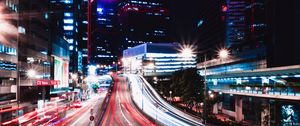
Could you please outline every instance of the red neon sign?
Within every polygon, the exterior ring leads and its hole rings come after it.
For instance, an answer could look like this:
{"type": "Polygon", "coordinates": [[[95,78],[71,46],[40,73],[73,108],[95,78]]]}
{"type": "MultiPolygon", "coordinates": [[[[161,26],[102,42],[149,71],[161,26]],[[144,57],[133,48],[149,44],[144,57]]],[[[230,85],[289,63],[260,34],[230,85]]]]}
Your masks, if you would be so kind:
{"type": "Polygon", "coordinates": [[[35,82],[37,86],[48,86],[59,85],[59,81],[57,80],[36,80],[36,82],[35,82]]]}

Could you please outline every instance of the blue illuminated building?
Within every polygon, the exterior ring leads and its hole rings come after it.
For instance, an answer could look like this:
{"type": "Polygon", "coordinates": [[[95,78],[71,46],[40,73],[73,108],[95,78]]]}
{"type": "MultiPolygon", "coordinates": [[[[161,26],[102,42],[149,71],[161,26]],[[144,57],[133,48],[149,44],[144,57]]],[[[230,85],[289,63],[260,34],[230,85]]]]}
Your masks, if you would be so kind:
{"type": "Polygon", "coordinates": [[[123,55],[124,71],[127,73],[137,73],[141,74],[145,76],[168,76],[172,75],[173,72],[186,69],[189,68],[195,68],[196,66],[196,55],[192,54],[187,56],[182,54],[181,53],[181,48],[179,44],[177,43],[146,43],[131,48],[123,51],[123,55]]]}

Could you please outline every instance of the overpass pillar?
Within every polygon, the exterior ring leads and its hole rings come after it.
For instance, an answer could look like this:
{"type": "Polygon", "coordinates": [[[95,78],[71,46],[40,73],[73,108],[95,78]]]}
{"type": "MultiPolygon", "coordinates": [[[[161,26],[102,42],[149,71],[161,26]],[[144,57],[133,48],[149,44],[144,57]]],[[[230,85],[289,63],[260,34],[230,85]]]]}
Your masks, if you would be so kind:
{"type": "Polygon", "coordinates": [[[244,118],[243,111],[242,113],[243,107],[242,105],[243,101],[241,96],[236,96],[235,99],[235,120],[238,122],[242,121],[244,118]]]}
{"type": "Polygon", "coordinates": [[[267,100],[263,100],[261,108],[262,108],[261,111],[261,126],[270,126],[270,102],[269,104],[267,100]]]}
{"type": "Polygon", "coordinates": [[[213,114],[218,114],[218,109],[219,103],[217,101],[213,106],[213,111],[212,109],[213,114]]]}

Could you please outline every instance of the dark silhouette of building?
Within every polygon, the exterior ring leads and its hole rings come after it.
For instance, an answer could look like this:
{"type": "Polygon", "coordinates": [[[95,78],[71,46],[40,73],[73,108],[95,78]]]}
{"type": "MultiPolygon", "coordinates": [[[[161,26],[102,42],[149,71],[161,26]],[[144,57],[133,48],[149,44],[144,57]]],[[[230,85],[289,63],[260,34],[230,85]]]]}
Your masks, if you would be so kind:
{"type": "MultiPolygon", "coordinates": [[[[80,6],[80,10],[77,14],[78,26],[78,52],[79,50],[78,59],[78,70],[81,71],[82,71],[83,76],[87,76],[87,69],[88,61],[87,57],[88,53],[87,43],[88,39],[88,34],[87,30],[88,22],[88,1],[86,0],[82,0],[78,2],[78,6],[80,6]],[[81,61],[80,59],[81,56],[81,61]]],[[[79,73],[80,75],[80,72],[79,73]]]]}
{"type": "Polygon", "coordinates": [[[268,56],[267,58],[268,62],[268,67],[274,67],[292,65],[300,64],[299,49],[300,51],[300,37],[299,39],[300,31],[300,1],[296,0],[291,0],[287,1],[281,0],[266,0],[268,4],[267,4],[266,8],[267,14],[266,13],[268,25],[267,26],[268,31],[266,36],[268,56]]]}
{"type": "Polygon", "coordinates": [[[170,42],[169,29],[170,31],[170,19],[168,5],[167,1],[161,0],[156,1],[148,0],[134,0],[136,1],[128,0],[123,0],[118,7],[118,13],[120,29],[121,36],[122,48],[120,49],[126,49],[140,44],[147,43],[166,42],[170,42]]]}
{"type": "Polygon", "coordinates": [[[92,10],[90,14],[91,18],[90,22],[91,24],[91,28],[90,35],[91,33],[90,50],[90,63],[93,64],[100,64],[104,65],[112,64],[112,62],[117,60],[118,50],[120,44],[119,37],[119,32],[117,20],[117,14],[116,12],[117,2],[104,1],[98,0],[100,1],[94,1],[91,6],[92,10]]]}

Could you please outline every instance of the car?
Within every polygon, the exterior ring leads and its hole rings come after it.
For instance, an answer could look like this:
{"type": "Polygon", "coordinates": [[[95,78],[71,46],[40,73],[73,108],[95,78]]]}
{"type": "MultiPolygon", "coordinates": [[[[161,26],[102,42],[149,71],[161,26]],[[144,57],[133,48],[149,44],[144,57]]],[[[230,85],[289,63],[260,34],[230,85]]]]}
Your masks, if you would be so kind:
{"type": "Polygon", "coordinates": [[[71,106],[71,107],[75,108],[79,108],[83,106],[82,105],[81,101],[74,101],[71,106]]]}

